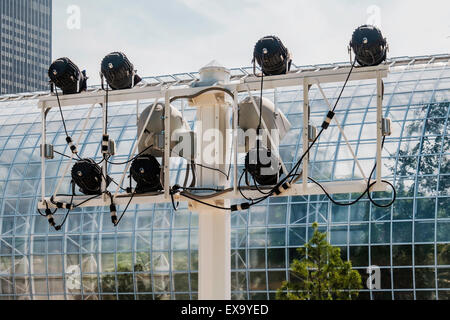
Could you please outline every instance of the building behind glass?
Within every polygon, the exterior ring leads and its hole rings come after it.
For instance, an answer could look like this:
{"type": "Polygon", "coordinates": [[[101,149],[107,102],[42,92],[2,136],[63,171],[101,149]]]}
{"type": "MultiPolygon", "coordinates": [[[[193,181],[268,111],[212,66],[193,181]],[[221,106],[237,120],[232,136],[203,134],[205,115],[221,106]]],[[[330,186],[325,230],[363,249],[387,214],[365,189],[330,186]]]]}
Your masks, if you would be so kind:
{"type": "MultiPolygon", "coordinates": [[[[390,59],[390,75],[385,79],[384,116],[392,119],[393,135],[387,138],[383,153],[383,178],[394,183],[398,192],[398,199],[391,208],[381,209],[373,206],[366,198],[353,207],[336,207],[324,196],[302,196],[270,199],[250,210],[232,213],[232,299],[272,299],[284,280],[294,280],[289,270],[291,262],[298,257],[296,250],[311,238],[313,222],[318,222],[321,231],[327,231],[330,243],[341,248],[342,258],[350,259],[366,283],[368,266],[375,265],[381,267],[381,288],[376,290],[363,289],[360,299],[417,299],[450,300],[450,55],[390,59]]],[[[117,229],[112,226],[108,207],[75,209],[61,232],[55,232],[36,210],[40,195],[41,162],[39,148],[41,141],[41,119],[35,94],[0,97],[0,299],[198,299],[198,215],[188,211],[187,203],[174,212],[171,204],[132,205],[117,229]]],[[[376,146],[376,80],[350,81],[337,108],[337,115],[367,175],[373,169],[376,146]]],[[[311,176],[322,181],[360,180],[362,176],[354,162],[337,127],[334,123],[311,152],[311,176]]],[[[288,170],[302,154],[303,87],[291,87],[264,92],[287,116],[293,127],[282,143],[280,152],[288,170]]],[[[114,162],[123,162],[130,158],[136,138],[136,102],[109,105],[109,135],[118,143],[114,162]]],[[[102,108],[96,107],[79,149],[81,156],[101,160],[102,108]]],[[[70,154],[59,112],[55,107],[48,115],[47,140],[58,152],[70,154]]],[[[63,108],[69,134],[77,139],[90,106],[63,108]]],[[[47,161],[46,176],[47,196],[51,196],[68,160],[57,154],[53,160],[47,161]]],[[[314,86],[311,90],[311,120],[319,127],[329,109],[318,91],[314,86]]],[[[171,185],[183,184],[185,163],[174,159],[171,185]]],[[[193,78],[194,73],[145,79],[149,84],[193,78]]],[[[332,104],[339,94],[342,84],[328,84],[322,86],[332,104]]],[[[184,117],[193,128],[195,120],[195,109],[183,106],[184,117]]],[[[110,176],[119,181],[123,166],[112,166],[110,176]]],[[[357,198],[357,194],[335,195],[336,200],[347,201],[357,198]]],[[[390,199],[391,194],[375,193],[375,201],[390,199]]],[[[331,65],[298,67],[303,70],[314,70],[331,66],[331,65]]],[[[252,68],[232,69],[232,75],[238,75],[252,68]]],[[[69,179],[60,191],[70,193],[69,179]]],[[[152,101],[140,101],[141,110],[152,101]]],[[[63,219],[64,212],[58,212],[57,223],[63,219]]],[[[239,161],[241,171],[245,160],[242,154],[239,161]]]]}
{"type": "Polygon", "coordinates": [[[48,88],[48,81],[47,70],[51,62],[52,30],[52,0],[2,0],[0,3],[0,14],[1,18],[0,27],[0,94],[8,94],[37,91],[48,88]]]}

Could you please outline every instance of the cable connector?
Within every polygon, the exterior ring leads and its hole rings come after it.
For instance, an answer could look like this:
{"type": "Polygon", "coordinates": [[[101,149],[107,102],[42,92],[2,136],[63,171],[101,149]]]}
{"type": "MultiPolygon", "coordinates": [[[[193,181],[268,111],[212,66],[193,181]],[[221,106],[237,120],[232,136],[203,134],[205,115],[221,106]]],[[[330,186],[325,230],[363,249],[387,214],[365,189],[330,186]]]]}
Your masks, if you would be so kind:
{"type": "Polygon", "coordinates": [[[322,128],[325,130],[327,130],[331,122],[335,115],[336,114],[332,111],[329,111],[327,115],[327,117],[323,124],[322,123],[322,128]]]}
{"type": "Polygon", "coordinates": [[[181,194],[182,189],[180,185],[177,184],[173,186],[170,190],[170,191],[172,195],[177,195],[181,194]]]}
{"type": "Polygon", "coordinates": [[[233,205],[231,206],[231,210],[232,212],[248,210],[250,208],[250,204],[248,203],[241,203],[243,204],[233,205]]]}
{"type": "Polygon", "coordinates": [[[292,183],[286,182],[285,183],[281,185],[274,191],[277,196],[281,195],[281,194],[290,189],[292,185],[290,184],[292,183]]]}
{"type": "Polygon", "coordinates": [[[56,225],[52,211],[50,209],[46,209],[45,212],[47,219],[50,225],[50,226],[55,227],[56,225]]]}
{"type": "Polygon", "coordinates": [[[111,204],[110,207],[111,216],[111,220],[114,226],[116,226],[118,221],[117,213],[117,209],[115,205],[113,204],[111,204]]]}
{"type": "Polygon", "coordinates": [[[104,133],[102,140],[102,144],[101,148],[102,154],[108,154],[109,152],[109,135],[105,134],[104,133]]]}
{"type": "Polygon", "coordinates": [[[58,202],[55,204],[58,209],[64,209],[73,210],[75,208],[73,204],[69,204],[60,202],[58,202]]]}
{"type": "Polygon", "coordinates": [[[76,146],[75,146],[71,137],[66,137],[66,141],[69,146],[70,149],[73,154],[78,154],[78,151],[76,146]]]}

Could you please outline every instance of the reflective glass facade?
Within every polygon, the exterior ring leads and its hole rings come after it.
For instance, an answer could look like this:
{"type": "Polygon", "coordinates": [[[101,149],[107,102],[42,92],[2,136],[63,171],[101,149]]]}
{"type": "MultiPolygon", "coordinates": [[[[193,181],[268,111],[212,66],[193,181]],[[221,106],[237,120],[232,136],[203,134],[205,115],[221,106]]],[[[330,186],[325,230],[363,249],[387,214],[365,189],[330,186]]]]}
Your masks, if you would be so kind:
{"type": "MultiPolygon", "coordinates": [[[[395,182],[399,198],[391,209],[378,209],[365,200],[350,208],[336,207],[324,196],[273,198],[247,212],[232,213],[232,299],[272,299],[283,281],[290,278],[289,266],[296,255],[296,248],[306,243],[311,235],[311,223],[318,221],[321,231],[327,231],[332,244],[341,248],[343,258],[351,260],[366,282],[366,267],[373,265],[381,267],[381,290],[362,290],[360,299],[436,299],[445,300],[450,298],[450,66],[446,63],[435,63],[431,62],[393,68],[385,83],[384,114],[393,120],[393,134],[387,139],[383,153],[383,178],[395,182]]],[[[109,208],[87,208],[74,210],[61,233],[50,229],[47,221],[35,212],[40,192],[40,115],[35,98],[5,99],[0,99],[0,299],[196,299],[198,272],[198,216],[188,211],[186,203],[175,213],[170,205],[132,205],[117,230],[111,224],[109,208]]],[[[342,124],[366,174],[370,173],[374,163],[375,150],[376,87],[373,80],[350,82],[338,107],[337,118],[342,124]]],[[[353,160],[335,124],[321,138],[311,155],[311,176],[322,181],[361,179],[362,175],[353,160]]],[[[281,153],[288,167],[302,154],[302,87],[265,92],[287,116],[294,127],[282,142],[281,153]]],[[[128,159],[136,138],[136,103],[110,106],[109,136],[117,142],[116,162],[128,159]]],[[[102,133],[101,108],[96,107],[79,150],[82,156],[101,158],[100,143],[102,133]]],[[[59,113],[55,108],[48,115],[48,138],[57,151],[69,154],[59,113]]],[[[90,107],[64,108],[69,133],[76,139],[90,107]]],[[[57,155],[54,160],[47,162],[46,190],[50,197],[67,160],[57,155]]],[[[315,87],[311,91],[311,115],[313,124],[320,126],[328,109],[315,87]]],[[[184,177],[184,163],[173,158],[172,183],[182,184],[184,177]]],[[[332,103],[339,93],[341,83],[323,86],[332,103]]],[[[195,119],[195,110],[185,106],[184,115],[192,126],[195,119]]],[[[112,177],[118,180],[123,166],[110,168],[112,177]]],[[[341,201],[356,199],[357,194],[334,196],[341,201]]],[[[378,193],[373,196],[379,200],[388,199],[391,195],[378,193]]],[[[68,178],[62,191],[69,192],[68,178]]],[[[55,217],[59,222],[64,217],[62,212],[55,217]]],[[[141,112],[149,102],[141,101],[141,112]]]]}
{"type": "Polygon", "coordinates": [[[48,88],[48,80],[47,71],[51,61],[51,55],[52,7],[52,0],[2,0],[0,3],[0,14],[1,18],[0,27],[0,94],[11,94],[21,92],[30,92],[40,90],[44,90],[48,88]]]}

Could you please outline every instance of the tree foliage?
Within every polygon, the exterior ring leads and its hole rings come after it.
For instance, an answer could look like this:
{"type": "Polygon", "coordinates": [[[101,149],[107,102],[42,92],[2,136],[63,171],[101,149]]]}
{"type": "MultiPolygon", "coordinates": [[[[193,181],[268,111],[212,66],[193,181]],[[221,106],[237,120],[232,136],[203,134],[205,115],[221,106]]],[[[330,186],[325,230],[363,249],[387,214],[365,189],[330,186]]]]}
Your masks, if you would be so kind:
{"type": "Polygon", "coordinates": [[[291,266],[292,272],[292,277],[291,282],[284,282],[282,286],[277,293],[277,299],[282,300],[351,300],[357,298],[362,287],[362,282],[360,274],[352,268],[351,262],[344,262],[340,256],[340,249],[332,246],[328,242],[326,233],[322,233],[318,231],[318,223],[313,224],[314,234],[311,240],[304,247],[297,249],[303,259],[299,260],[294,260],[291,266]]]}

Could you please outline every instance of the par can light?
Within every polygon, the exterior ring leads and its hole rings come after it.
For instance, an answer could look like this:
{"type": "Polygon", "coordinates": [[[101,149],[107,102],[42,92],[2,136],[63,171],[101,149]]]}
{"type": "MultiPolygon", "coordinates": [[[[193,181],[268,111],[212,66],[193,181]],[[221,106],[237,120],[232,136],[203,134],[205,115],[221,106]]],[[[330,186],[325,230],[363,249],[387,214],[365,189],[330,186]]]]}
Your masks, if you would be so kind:
{"type": "Polygon", "coordinates": [[[132,178],[136,181],[137,185],[135,191],[137,194],[141,194],[151,192],[159,191],[163,189],[160,180],[160,174],[161,170],[160,165],[156,158],[150,155],[144,155],[135,159],[132,164],[130,170],[132,178]]]}
{"type": "Polygon", "coordinates": [[[254,48],[254,62],[256,61],[261,68],[264,75],[269,76],[286,74],[290,69],[292,62],[290,54],[288,50],[283,44],[279,38],[275,36],[266,36],[257,42],[254,48]]]}
{"type": "MultiPolygon", "coordinates": [[[[100,166],[96,164],[94,160],[90,159],[82,159],[75,164],[72,169],[71,173],[73,182],[80,188],[80,192],[86,195],[100,195],[102,192],[101,188],[102,180],[102,170],[100,166]]],[[[112,182],[111,178],[107,176],[107,187],[112,182]]]]}
{"type": "Polygon", "coordinates": [[[52,83],[62,90],[64,94],[74,94],[86,91],[87,87],[87,81],[86,72],[84,71],[81,72],[79,68],[68,58],[64,57],[56,60],[52,63],[48,71],[48,75],[52,83]]]}
{"type": "Polygon", "coordinates": [[[350,47],[353,51],[356,57],[358,64],[364,67],[367,66],[376,66],[380,64],[385,61],[387,57],[388,45],[386,40],[383,36],[381,31],[377,27],[370,25],[362,25],[355,30],[353,34],[352,39],[350,43],[350,47]]]}
{"type": "Polygon", "coordinates": [[[107,83],[113,90],[117,90],[128,89],[132,88],[142,80],[136,73],[133,65],[124,53],[120,52],[114,52],[109,54],[102,60],[101,65],[101,76],[105,78],[107,83]]]}
{"type": "Polygon", "coordinates": [[[276,156],[272,154],[271,150],[261,146],[259,149],[259,155],[258,152],[258,148],[253,149],[248,152],[245,159],[245,169],[253,178],[259,185],[267,186],[276,185],[278,182],[278,180],[281,169],[280,161],[276,156]]]}

